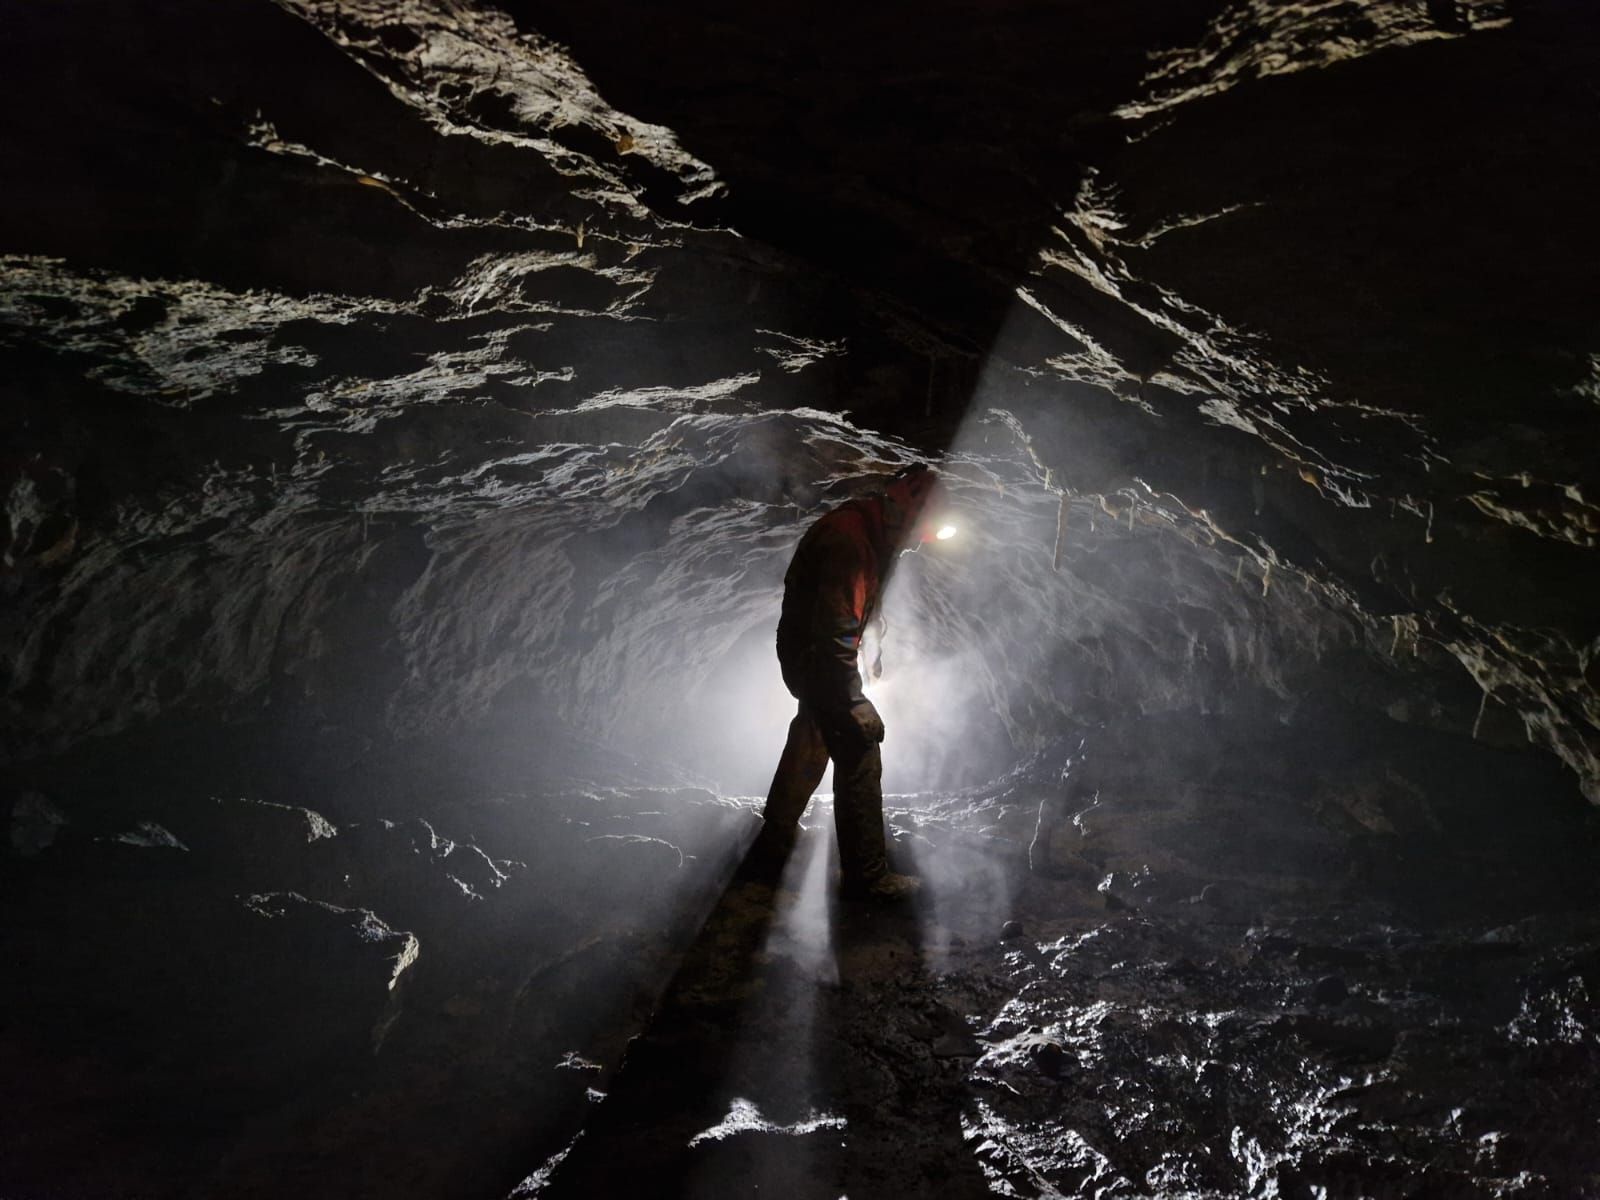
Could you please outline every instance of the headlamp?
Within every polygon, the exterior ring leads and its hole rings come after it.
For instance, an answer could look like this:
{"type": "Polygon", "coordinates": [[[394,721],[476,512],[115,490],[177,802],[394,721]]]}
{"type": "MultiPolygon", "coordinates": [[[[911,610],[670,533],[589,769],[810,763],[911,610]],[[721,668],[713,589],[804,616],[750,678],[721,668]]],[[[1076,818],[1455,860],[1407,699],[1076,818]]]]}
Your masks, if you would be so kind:
{"type": "Polygon", "coordinates": [[[946,512],[932,517],[919,523],[916,534],[916,543],[925,544],[937,542],[947,542],[959,535],[961,528],[953,518],[954,514],[946,512]]]}

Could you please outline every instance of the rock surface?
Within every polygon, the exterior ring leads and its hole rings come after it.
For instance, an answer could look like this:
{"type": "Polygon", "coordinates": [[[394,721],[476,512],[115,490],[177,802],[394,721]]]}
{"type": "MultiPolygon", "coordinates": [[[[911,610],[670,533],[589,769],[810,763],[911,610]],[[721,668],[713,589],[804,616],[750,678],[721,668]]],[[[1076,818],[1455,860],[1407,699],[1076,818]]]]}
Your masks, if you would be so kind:
{"type": "Polygon", "coordinates": [[[14,14],[0,90],[0,141],[18,170],[0,194],[0,792],[7,816],[0,1063],[28,1092],[0,1158],[5,1195],[587,1195],[602,1187],[836,1195],[1576,1195],[1600,1189],[1588,1144],[1560,1133],[1594,1126],[1594,816],[1600,796],[1600,299],[1593,288],[1600,17],[1571,0],[1170,0],[766,6],[441,0],[159,0],[132,8],[66,0],[14,14]],[[788,553],[817,513],[913,460],[941,466],[959,538],[899,560],[874,698],[884,712],[895,853],[928,880],[921,908],[896,916],[832,906],[815,835],[803,887],[726,889],[789,720],[770,645],[788,553]]]}
{"type": "Polygon", "coordinates": [[[986,776],[1086,704],[1213,708],[1239,689],[1283,706],[1311,690],[1338,690],[1400,719],[1553,748],[1595,797],[1594,535],[1595,310],[1586,280],[1592,108],[1584,99],[1600,31],[1563,5],[1124,5],[1114,14],[1020,3],[974,40],[959,14],[712,17],[593,4],[523,13],[424,0],[249,5],[219,23],[173,0],[139,20],[60,5],[22,21],[11,105],[54,105],[53,122],[13,133],[35,174],[7,195],[1,308],[8,361],[7,747],[18,758],[200,707],[348,725],[367,738],[453,728],[498,704],[607,732],[650,756],[702,735],[664,716],[674,697],[717,686],[730,644],[769,626],[786,547],[819,507],[908,458],[941,458],[975,537],[964,558],[926,566],[905,603],[911,655],[961,661],[986,776]],[[306,91],[278,87],[282,61],[305,62],[306,91]]]}

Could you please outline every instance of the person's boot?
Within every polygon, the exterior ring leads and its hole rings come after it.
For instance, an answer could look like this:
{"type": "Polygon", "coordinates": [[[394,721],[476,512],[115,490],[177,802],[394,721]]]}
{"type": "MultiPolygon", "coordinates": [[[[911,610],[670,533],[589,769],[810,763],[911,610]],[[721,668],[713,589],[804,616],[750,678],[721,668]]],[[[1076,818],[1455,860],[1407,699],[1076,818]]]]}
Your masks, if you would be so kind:
{"type": "Polygon", "coordinates": [[[843,880],[841,891],[845,899],[889,903],[913,899],[920,891],[923,882],[920,877],[885,870],[865,878],[847,878],[843,880]]]}

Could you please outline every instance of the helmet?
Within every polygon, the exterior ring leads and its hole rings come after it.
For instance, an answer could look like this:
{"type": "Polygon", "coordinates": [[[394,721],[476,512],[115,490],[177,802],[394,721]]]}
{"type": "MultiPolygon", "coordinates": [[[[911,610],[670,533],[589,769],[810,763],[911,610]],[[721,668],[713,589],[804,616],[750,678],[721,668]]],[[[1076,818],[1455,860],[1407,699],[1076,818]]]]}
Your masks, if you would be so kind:
{"type": "Polygon", "coordinates": [[[924,520],[939,489],[940,479],[936,471],[923,464],[912,464],[897,471],[888,481],[884,490],[885,503],[891,510],[891,522],[905,532],[913,542],[927,542],[938,536],[932,523],[924,520]]]}
{"type": "Polygon", "coordinates": [[[910,519],[914,519],[927,504],[939,482],[939,477],[935,471],[926,465],[918,463],[903,467],[892,476],[885,487],[885,493],[910,519]]]}

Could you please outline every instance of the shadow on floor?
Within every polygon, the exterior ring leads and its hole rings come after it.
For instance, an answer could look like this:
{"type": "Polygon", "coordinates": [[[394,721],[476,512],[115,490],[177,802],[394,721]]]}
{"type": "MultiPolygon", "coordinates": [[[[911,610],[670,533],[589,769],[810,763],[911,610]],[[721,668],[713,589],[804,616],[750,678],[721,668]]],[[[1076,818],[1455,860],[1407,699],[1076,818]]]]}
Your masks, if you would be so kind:
{"type": "Polygon", "coordinates": [[[674,979],[648,1029],[631,1043],[612,1089],[546,1183],[522,1191],[544,1197],[662,1196],[667,1197],[779,1196],[792,1198],[989,1196],[961,1130],[962,1079],[975,1049],[959,1018],[933,1001],[916,913],[909,906],[888,909],[834,901],[829,837],[812,829],[803,835],[780,888],[736,881],[725,891],[674,979]]]}

